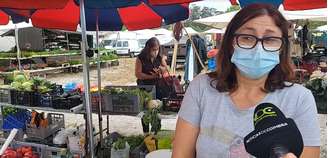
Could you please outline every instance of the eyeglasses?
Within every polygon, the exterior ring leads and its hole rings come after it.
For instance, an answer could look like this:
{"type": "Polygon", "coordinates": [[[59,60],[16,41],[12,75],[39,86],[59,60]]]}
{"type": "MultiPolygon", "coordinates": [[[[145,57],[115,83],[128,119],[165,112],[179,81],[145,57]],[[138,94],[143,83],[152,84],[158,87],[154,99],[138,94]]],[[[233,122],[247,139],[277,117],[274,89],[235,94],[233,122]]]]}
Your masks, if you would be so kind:
{"type": "Polygon", "coordinates": [[[281,49],[284,42],[283,38],[279,37],[267,37],[259,38],[253,35],[245,34],[235,34],[236,42],[238,46],[239,47],[245,49],[251,49],[255,47],[257,45],[258,41],[261,41],[262,46],[264,50],[271,52],[279,51],[281,49]]]}

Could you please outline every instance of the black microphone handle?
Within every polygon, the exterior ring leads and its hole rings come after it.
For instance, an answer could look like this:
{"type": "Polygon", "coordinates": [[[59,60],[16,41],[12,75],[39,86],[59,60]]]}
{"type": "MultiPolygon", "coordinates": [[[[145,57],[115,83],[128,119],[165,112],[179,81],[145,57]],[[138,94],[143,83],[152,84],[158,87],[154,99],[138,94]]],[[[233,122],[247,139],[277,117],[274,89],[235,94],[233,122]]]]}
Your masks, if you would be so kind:
{"type": "Polygon", "coordinates": [[[275,144],[271,147],[270,156],[269,158],[281,158],[289,153],[289,149],[283,145],[275,144]]]}

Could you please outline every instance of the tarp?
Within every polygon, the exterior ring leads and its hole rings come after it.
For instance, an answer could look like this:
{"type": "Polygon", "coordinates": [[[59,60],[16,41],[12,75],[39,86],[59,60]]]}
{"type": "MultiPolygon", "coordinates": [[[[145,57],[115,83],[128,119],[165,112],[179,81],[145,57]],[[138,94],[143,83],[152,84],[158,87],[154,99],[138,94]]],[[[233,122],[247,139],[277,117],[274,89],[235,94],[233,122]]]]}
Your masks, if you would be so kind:
{"type": "Polygon", "coordinates": [[[320,26],[315,29],[315,30],[322,31],[327,31],[328,29],[328,25],[322,25],[324,26],[320,26]]]}
{"type": "Polygon", "coordinates": [[[15,24],[11,21],[6,25],[0,25],[0,31],[4,31],[16,29],[14,28],[16,27],[20,29],[21,28],[25,28],[32,27],[34,26],[30,23],[26,23],[24,22],[15,24]]]}
{"type": "Polygon", "coordinates": [[[221,34],[225,32],[225,29],[211,29],[206,31],[205,31],[202,33],[209,34],[215,34],[216,33],[221,34]]]}
{"type": "MultiPolygon", "coordinates": [[[[327,8],[324,8],[320,9],[307,10],[299,11],[289,11],[281,10],[282,13],[287,20],[310,19],[308,20],[317,21],[326,21],[327,19],[328,10],[327,8]]],[[[228,24],[238,11],[234,11],[227,13],[218,15],[205,18],[196,20],[193,22],[200,23],[213,27],[218,28],[223,28],[227,26],[228,24]]]]}
{"type": "MultiPolygon", "coordinates": [[[[191,35],[194,34],[198,34],[198,32],[194,30],[194,29],[190,27],[186,27],[185,30],[186,28],[187,33],[191,35]]],[[[186,33],[184,30],[183,32],[184,36],[186,33]]]]}
{"type": "Polygon", "coordinates": [[[237,0],[230,0],[230,2],[234,5],[235,5],[239,4],[242,8],[251,4],[256,3],[266,3],[274,5],[277,9],[278,8],[282,6],[286,9],[284,10],[303,10],[321,8],[326,8],[327,6],[327,1],[325,0],[238,0],[238,3],[237,0]]]}

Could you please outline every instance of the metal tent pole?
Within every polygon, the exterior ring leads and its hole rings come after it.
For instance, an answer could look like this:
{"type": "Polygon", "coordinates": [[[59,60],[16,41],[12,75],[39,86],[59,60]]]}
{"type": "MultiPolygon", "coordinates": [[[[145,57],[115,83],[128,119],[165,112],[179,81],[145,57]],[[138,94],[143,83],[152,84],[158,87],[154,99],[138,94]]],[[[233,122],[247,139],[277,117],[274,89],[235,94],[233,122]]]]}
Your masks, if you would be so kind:
{"type": "Polygon", "coordinates": [[[98,95],[99,99],[98,104],[98,117],[99,121],[100,141],[100,145],[102,148],[103,144],[103,132],[102,121],[103,123],[102,114],[102,103],[101,86],[102,88],[101,81],[101,68],[100,64],[101,60],[101,54],[99,50],[99,24],[98,22],[99,18],[97,13],[96,28],[96,48],[98,52],[97,55],[97,66],[98,84],[98,95]]]}
{"type": "Polygon", "coordinates": [[[18,29],[16,24],[15,26],[15,40],[17,52],[17,57],[18,63],[19,71],[23,71],[22,70],[20,59],[21,53],[19,45],[18,33],[18,29]]]}
{"type": "Polygon", "coordinates": [[[94,158],[94,138],[93,134],[92,117],[91,103],[90,92],[90,86],[89,73],[88,60],[86,54],[87,44],[86,25],[85,15],[84,0],[80,0],[80,16],[82,35],[82,41],[81,50],[83,58],[83,77],[85,102],[85,106],[87,118],[87,126],[86,124],[88,130],[87,134],[89,139],[88,143],[89,147],[90,158],[94,158]]]}

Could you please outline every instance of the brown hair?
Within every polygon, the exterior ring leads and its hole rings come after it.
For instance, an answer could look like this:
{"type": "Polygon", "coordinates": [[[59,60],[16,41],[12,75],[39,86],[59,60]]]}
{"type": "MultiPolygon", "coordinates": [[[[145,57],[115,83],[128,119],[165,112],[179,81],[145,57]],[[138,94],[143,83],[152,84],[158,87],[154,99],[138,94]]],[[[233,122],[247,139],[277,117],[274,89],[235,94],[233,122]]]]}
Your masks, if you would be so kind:
{"type": "Polygon", "coordinates": [[[238,87],[236,75],[236,66],[231,62],[231,58],[234,50],[233,45],[234,35],[237,30],[243,25],[250,20],[260,16],[267,15],[271,17],[275,23],[277,27],[279,27],[282,32],[282,37],[284,41],[282,48],[280,51],[280,62],[269,74],[267,79],[263,90],[266,92],[272,92],[278,89],[290,86],[285,84],[285,81],[289,81],[291,82],[294,76],[294,73],[292,69],[291,61],[289,51],[288,28],[289,23],[282,15],[278,10],[271,5],[265,4],[252,4],[240,10],[234,17],[228,25],[225,33],[223,39],[217,58],[217,66],[216,71],[208,74],[212,79],[211,85],[216,88],[220,92],[234,92],[238,87]],[[216,85],[213,84],[215,80],[216,85]]]}
{"type": "MultiPolygon", "coordinates": [[[[150,54],[151,48],[156,47],[154,46],[159,46],[160,48],[160,43],[158,39],[155,37],[153,37],[147,40],[144,48],[142,49],[140,54],[139,57],[140,58],[148,60],[150,60],[150,54]]],[[[161,49],[159,49],[159,55],[161,55],[161,49]]]]}

